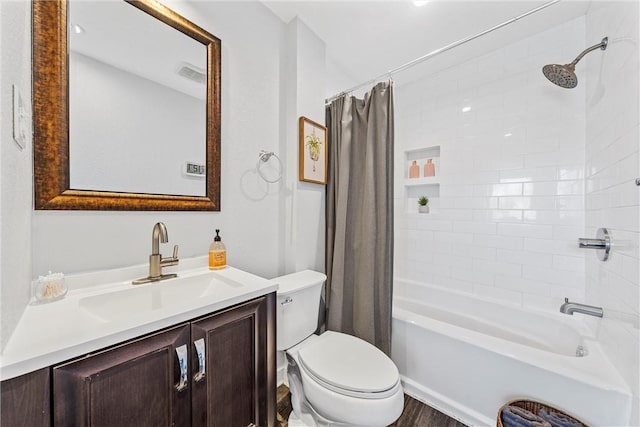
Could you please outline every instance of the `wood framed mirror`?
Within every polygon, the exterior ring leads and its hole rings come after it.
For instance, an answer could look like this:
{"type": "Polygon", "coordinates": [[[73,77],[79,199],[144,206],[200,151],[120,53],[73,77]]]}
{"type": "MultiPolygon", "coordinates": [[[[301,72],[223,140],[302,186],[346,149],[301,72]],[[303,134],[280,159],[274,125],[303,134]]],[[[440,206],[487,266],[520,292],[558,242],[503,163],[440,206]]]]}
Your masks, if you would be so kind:
{"type": "MultiPolygon", "coordinates": [[[[220,211],[220,182],[221,40],[154,0],[126,0],[126,4],[152,17],[164,26],[169,26],[199,43],[206,54],[206,68],[200,76],[203,89],[203,115],[202,132],[204,136],[201,165],[182,162],[186,168],[179,173],[171,167],[172,177],[182,174],[201,180],[202,194],[178,194],[174,191],[89,188],[75,185],[70,166],[70,100],[69,51],[70,23],[68,19],[68,4],[66,0],[34,0],[32,4],[33,36],[32,45],[33,83],[33,107],[34,193],[36,210],[125,210],[220,211]]],[[[148,175],[145,171],[159,168],[154,165],[125,166],[119,162],[110,161],[101,175],[119,174],[128,169],[139,168],[136,173],[144,178],[148,175]]],[[[137,151],[148,151],[145,157],[152,160],[156,155],[155,150],[167,144],[150,140],[151,146],[137,151]]],[[[90,120],[83,120],[84,127],[93,128],[93,135],[102,136],[90,120]]],[[[94,103],[98,105],[108,101],[95,98],[94,103]]],[[[154,123],[144,123],[151,129],[155,129],[154,123]]],[[[165,122],[172,122],[165,117],[156,118],[165,122]]],[[[91,169],[93,160],[89,160],[87,169],[91,169]]],[[[180,138],[176,138],[175,144],[181,144],[180,138]]],[[[138,165],[142,160],[134,160],[138,165]]],[[[106,121],[103,115],[99,120],[106,121]]]]}

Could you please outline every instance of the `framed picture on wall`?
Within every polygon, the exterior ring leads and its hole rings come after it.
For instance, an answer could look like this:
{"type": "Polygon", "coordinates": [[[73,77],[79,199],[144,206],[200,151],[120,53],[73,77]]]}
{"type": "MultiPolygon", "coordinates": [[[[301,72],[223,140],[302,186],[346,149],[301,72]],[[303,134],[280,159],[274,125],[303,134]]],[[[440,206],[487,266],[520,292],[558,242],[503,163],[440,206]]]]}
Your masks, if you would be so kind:
{"type": "Polygon", "coordinates": [[[327,184],[327,159],[328,155],[327,138],[327,129],[326,127],[303,116],[299,117],[299,180],[314,183],[323,184],[327,184]]]}

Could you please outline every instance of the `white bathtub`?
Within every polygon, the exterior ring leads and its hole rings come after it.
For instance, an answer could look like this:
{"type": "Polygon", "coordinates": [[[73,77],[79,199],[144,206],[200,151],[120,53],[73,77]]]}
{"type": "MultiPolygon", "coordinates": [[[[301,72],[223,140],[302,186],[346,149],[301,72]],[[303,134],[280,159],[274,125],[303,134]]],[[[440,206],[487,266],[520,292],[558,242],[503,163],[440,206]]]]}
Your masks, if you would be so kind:
{"type": "Polygon", "coordinates": [[[629,387],[608,360],[583,323],[580,315],[571,316],[515,308],[493,301],[435,287],[396,279],[394,293],[392,341],[392,357],[402,376],[405,392],[468,425],[495,426],[497,410],[508,400],[524,397],[546,402],[575,415],[594,426],[628,426],[631,412],[631,393],[629,387]],[[575,357],[578,345],[584,346],[589,354],[583,357],[575,357]]]}

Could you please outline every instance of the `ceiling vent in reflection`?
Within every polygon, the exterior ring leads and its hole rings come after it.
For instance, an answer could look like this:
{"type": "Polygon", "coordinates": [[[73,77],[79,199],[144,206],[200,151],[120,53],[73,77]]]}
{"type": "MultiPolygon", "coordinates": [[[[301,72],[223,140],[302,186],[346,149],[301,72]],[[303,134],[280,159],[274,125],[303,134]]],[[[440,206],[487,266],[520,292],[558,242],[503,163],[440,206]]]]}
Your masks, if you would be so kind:
{"type": "Polygon", "coordinates": [[[206,84],[206,75],[203,69],[201,68],[185,62],[183,62],[180,67],[177,73],[181,76],[192,81],[202,84],[206,84]]]}

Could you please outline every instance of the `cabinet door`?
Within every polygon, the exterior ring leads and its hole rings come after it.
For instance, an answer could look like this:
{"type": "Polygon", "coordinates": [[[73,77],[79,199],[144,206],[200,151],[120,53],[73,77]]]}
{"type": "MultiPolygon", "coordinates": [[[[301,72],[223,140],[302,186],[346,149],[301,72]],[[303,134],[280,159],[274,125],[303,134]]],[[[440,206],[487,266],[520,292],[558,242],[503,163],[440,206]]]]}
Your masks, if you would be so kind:
{"type": "Polygon", "coordinates": [[[50,368],[45,368],[15,378],[4,381],[0,384],[0,389],[1,393],[0,398],[1,405],[0,412],[0,426],[25,427],[50,427],[50,368]]]}
{"type": "Polygon", "coordinates": [[[185,345],[188,352],[189,334],[189,324],[184,324],[165,331],[146,337],[54,367],[53,372],[53,405],[55,426],[71,426],[112,427],[141,426],[157,427],[164,426],[190,426],[190,388],[187,380],[185,387],[180,387],[181,374],[176,348],[185,345]]]}
{"type": "Polygon", "coordinates": [[[212,427],[245,427],[253,424],[263,427],[273,427],[275,422],[276,385],[275,380],[275,294],[270,294],[197,321],[192,322],[192,382],[192,425],[212,427]],[[206,351],[204,357],[205,376],[198,375],[200,365],[195,344],[200,339],[204,340],[206,351]]]}

